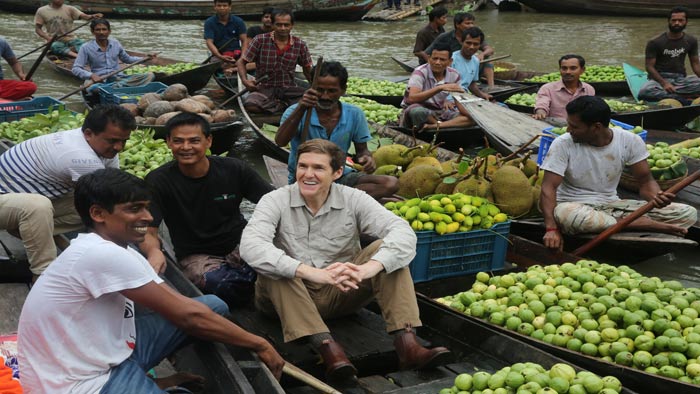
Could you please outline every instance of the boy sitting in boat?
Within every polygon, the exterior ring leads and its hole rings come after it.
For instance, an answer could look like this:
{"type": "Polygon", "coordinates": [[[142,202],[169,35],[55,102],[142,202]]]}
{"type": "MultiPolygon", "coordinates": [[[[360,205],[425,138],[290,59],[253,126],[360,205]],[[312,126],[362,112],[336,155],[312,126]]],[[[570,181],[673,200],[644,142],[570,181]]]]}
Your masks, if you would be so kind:
{"type": "Polygon", "coordinates": [[[652,39],[647,43],[645,51],[645,63],[649,81],[642,86],[638,94],[639,99],[651,101],[658,101],[667,98],[684,100],[689,97],[700,96],[700,60],[698,54],[698,42],[696,37],[684,32],[688,22],[688,12],[687,8],[680,6],[672,9],[669,14],[668,23],[669,31],[661,34],[652,39]],[[687,55],[694,75],[686,75],[685,62],[687,55]]]}
{"type": "Polygon", "coordinates": [[[451,53],[449,46],[441,44],[435,46],[430,55],[429,63],[417,67],[413,72],[407,84],[407,88],[401,105],[403,109],[400,118],[400,125],[407,128],[426,129],[433,129],[441,127],[458,127],[471,126],[473,122],[464,106],[456,100],[450,100],[450,93],[455,92],[464,93],[461,85],[461,78],[459,72],[450,66],[452,62],[451,53]]]}
{"type": "Polygon", "coordinates": [[[275,10],[272,15],[273,27],[273,32],[258,35],[253,39],[237,63],[238,73],[245,87],[252,92],[246,98],[244,104],[246,111],[253,113],[277,113],[282,111],[299,100],[304,92],[304,88],[297,86],[295,82],[295,69],[297,64],[301,66],[306,77],[310,82],[311,78],[310,70],[313,64],[309,50],[305,42],[291,33],[294,23],[294,16],[290,10],[275,10]],[[266,76],[268,80],[258,83],[248,78],[246,68],[247,63],[255,63],[257,79],[266,76]]]}
{"type": "Polygon", "coordinates": [[[316,88],[307,90],[300,101],[287,109],[282,116],[281,123],[274,141],[280,146],[291,145],[288,163],[288,183],[294,183],[296,168],[296,153],[299,145],[307,139],[321,138],[337,144],[346,155],[352,142],[355,147],[357,163],[363,166],[363,172],[356,172],[347,167],[338,183],[357,188],[364,191],[376,199],[392,196],[398,189],[398,181],[396,177],[380,175],[370,175],[376,168],[374,160],[366,144],[372,139],[363,110],[353,105],[339,102],[340,97],[344,95],[347,87],[348,71],[338,62],[324,62],[321,67],[316,88]],[[307,136],[303,136],[306,110],[311,110],[307,136]]]}
{"type": "Polygon", "coordinates": [[[145,373],[190,340],[190,336],[246,348],[256,352],[279,379],[284,361],[266,339],[249,333],[222,316],[228,314],[227,305],[216,296],[206,295],[192,299],[183,296],[169,287],[153,270],[146,259],[128,245],[143,240],[152,217],[147,208],[152,195],[143,180],[117,169],[104,169],[81,177],[76,184],[75,206],[89,233],[80,234],[54,262],[29,292],[19,320],[18,345],[23,387],[31,393],[102,393],[160,393],[167,387],[202,378],[188,373],[159,380],[148,377],[145,373]],[[150,309],[153,313],[142,313],[136,304],[150,309]]]}
{"type": "Polygon", "coordinates": [[[256,274],[240,257],[238,250],[242,229],[248,224],[239,210],[243,197],[254,203],[274,188],[262,179],[252,167],[240,159],[205,155],[212,142],[209,123],[197,114],[183,112],[166,122],[166,141],[173,154],[174,160],[149,173],[145,179],[152,189],[153,197],[150,209],[154,219],[150,224],[144,241],[140,247],[157,273],[165,270],[165,257],[161,250],[158,235],[158,228],[163,219],[167,225],[177,258],[186,276],[204,292],[217,295],[231,307],[243,305],[252,301],[256,274]]]}
{"type": "Polygon", "coordinates": [[[204,24],[204,36],[207,48],[215,58],[222,62],[222,68],[225,74],[231,75],[235,69],[235,62],[246,49],[249,41],[246,32],[246,26],[243,20],[238,16],[231,14],[231,0],[214,0],[214,7],[216,15],[209,17],[204,24]]]}
{"type": "Polygon", "coordinates": [[[313,139],[300,144],[297,155],[296,183],[278,189],[264,196],[257,205],[250,222],[244,231],[241,242],[241,255],[259,274],[256,286],[256,306],[263,312],[280,318],[285,342],[306,337],[320,354],[325,364],[327,374],[332,380],[353,377],[357,371],[345,354],[340,344],[336,343],[323,320],[353,313],[376,298],[388,326],[387,331],[395,336],[394,342],[402,368],[430,368],[446,362],[451,353],[445,348],[426,349],[417,342],[414,328],[421,325],[417,302],[408,265],[416,253],[416,235],[407,223],[390,212],[364,192],[335,183],[342,175],[346,155],[335,143],[322,139],[313,139]],[[364,249],[360,247],[360,232],[380,238],[364,249]]]}
{"type": "Polygon", "coordinates": [[[452,67],[459,72],[461,81],[460,82],[463,89],[470,92],[474,95],[482,98],[486,100],[491,100],[492,96],[481,91],[478,86],[479,76],[479,58],[476,54],[481,44],[484,40],[484,33],[477,27],[472,27],[463,31],[463,41],[461,49],[452,53],[452,67]]]}
{"type": "Polygon", "coordinates": [[[34,20],[35,26],[35,33],[49,43],[54,35],[66,35],[58,39],[51,44],[51,52],[55,54],[75,58],[85,41],[71,34],[65,34],[73,30],[73,21],[78,19],[91,20],[104,17],[102,13],[91,14],[87,14],[70,5],[65,5],[63,0],[50,0],[48,4],[37,9],[34,20]]]}
{"type": "Polygon", "coordinates": [[[696,209],[688,205],[671,202],[675,195],[661,190],[652,176],[647,162],[648,152],[642,139],[638,135],[626,131],[609,128],[611,110],[602,98],[592,96],[582,96],[567,104],[567,133],[556,138],[551,145],[542,166],[545,171],[539,202],[546,226],[546,232],[543,239],[545,246],[555,249],[563,248],[562,234],[599,233],[614,225],[623,217],[651,200],[656,207],[647,214],[629,224],[627,228],[631,230],[667,233],[683,237],[698,218],[696,209]],[[631,171],[640,186],[640,196],[647,201],[619,199],[616,189],[625,165],[630,165],[631,171]]]}
{"type": "Polygon", "coordinates": [[[585,71],[585,60],[582,56],[571,54],[563,55],[559,60],[559,65],[561,80],[545,84],[538,90],[533,117],[535,119],[542,120],[546,118],[550,118],[552,122],[565,124],[567,116],[566,105],[577,97],[588,95],[595,96],[595,90],[590,84],[580,81],[580,77],[585,71]]]}

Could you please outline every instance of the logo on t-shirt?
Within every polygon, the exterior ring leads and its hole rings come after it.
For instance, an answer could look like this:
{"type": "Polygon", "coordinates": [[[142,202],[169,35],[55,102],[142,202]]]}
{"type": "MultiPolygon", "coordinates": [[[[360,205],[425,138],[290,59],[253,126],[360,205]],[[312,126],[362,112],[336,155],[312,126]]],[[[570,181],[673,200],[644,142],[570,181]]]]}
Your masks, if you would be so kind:
{"type": "Polygon", "coordinates": [[[133,304],[129,302],[126,302],[125,305],[124,318],[127,319],[132,318],[134,317],[133,304]]]}
{"type": "Polygon", "coordinates": [[[131,349],[135,349],[136,342],[134,341],[136,340],[135,336],[131,335],[129,335],[129,339],[128,339],[125,341],[127,346],[131,349]]]}
{"type": "Polygon", "coordinates": [[[663,54],[666,55],[671,56],[669,57],[674,58],[684,54],[685,52],[685,48],[677,48],[673,49],[664,49],[663,54]]]}
{"type": "Polygon", "coordinates": [[[214,201],[221,201],[232,200],[236,198],[236,195],[234,194],[222,194],[222,195],[215,197],[214,196],[214,201]]]}

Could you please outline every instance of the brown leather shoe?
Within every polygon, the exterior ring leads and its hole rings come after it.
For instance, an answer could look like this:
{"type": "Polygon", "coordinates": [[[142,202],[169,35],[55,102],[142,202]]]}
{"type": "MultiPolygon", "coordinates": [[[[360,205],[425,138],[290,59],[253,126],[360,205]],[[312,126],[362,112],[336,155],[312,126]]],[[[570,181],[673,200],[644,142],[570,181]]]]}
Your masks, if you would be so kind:
{"type": "Polygon", "coordinates": [[[419,344],[415,332],[409,327],[395,338],[394,344],[399,360],[400,369],[423,369],[434,368],[449,362],[452,356],[450,351],[444,347],[437,347],[432,349],[428,349],[419,344]]]}
{"type": "Polygon", "coordinates": [[[337,381],[340,381],[354,377],[357,373],[356,369],[348,359],[344,351],[340,345],[334,341],[328,341],[323,343],[319,349],[319,351],[326,367],[326,374],[329,379],[337,381]]]}

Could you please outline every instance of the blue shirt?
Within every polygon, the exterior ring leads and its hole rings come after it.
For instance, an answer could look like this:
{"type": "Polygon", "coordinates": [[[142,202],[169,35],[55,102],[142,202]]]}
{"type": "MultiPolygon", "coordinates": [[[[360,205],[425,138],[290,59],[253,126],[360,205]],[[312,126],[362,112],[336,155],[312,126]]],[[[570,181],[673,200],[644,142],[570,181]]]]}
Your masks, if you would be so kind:
{"type": "MultiPolygon", "coordinates": [[[[350,147],[351,142],[358,143],[366,143],[372,139],[364,112],[359,108],[353,105],[345,103],[338,103],[341,107],[341,116],[336,126],[329,137],[325,127],[320,124],[316,110],[314,108],[312,112],[307,140],[316,139],[321,138],[333,142],[340,147],[343,151],[347,153],[350,147]]],[[[303,118],[298,127],[297,133],[292,139],[290,144],[291,146],[288,164],[288,181],[291,185],[295,181],[297,149],[300,144],[300,139],[304,124],[303,118]]],[[[285,121],[297,107],[295,103],[285,111],[281,119],[281,124],[285,121]]],[[[345,172],[349,172],[352,170],[346,167],[345,172]]]]}
{"type": "Polygon", "coordinates": [[[473,82],[478,82],[479,78],[479,68],[480,64],[479,59],[475,54],[468,60],[464,58],[460,51],[456,51],[452,53],[453,61],[451,67],[455,68],[459,72],[461,80],[461,85],[464,90],[468,92],[469,85],[473,82]]]}
{"type": "MultiPolygon", "coordinates": [[[[3,39],[0,38],[0,56],[5,59],[9,64],[9,60],[16,57],[8,42],[3,39]]],[[[4,79],[4,75],[3,72],[1,65],[0,67],[0,80],[4,79]]]]}
{"type": "Polygon", "coordinates": [[[128,64],[135,63],[143,58],[130,56],[116,39],[108,38],[107,50],[103,51],[101,47],[97,44],[96,40],[92,40],[81,47],[77,57],[72,68],[72,73],[81,79],[86,80],[90,79],[93,73],[99,76],[103,76],[120,69],[119,60],[128,64]],[[90,71],[87,68],[89,65],[90,71]]]}
{"type": "Polygon", "coordinates": [[[242,19],[234,15],[230,15],[228,23],[225,25],[218,21],[218,17],[215,15],[208,18],[204,24],[204,38],[213,40],[214,45],[218,48],[220,52],[239,50],[241,49],[240,40],[240,34],[246,34],[246,27],[242,19]],[[221,48],[222,45],[232,38],[236,38],[225,47],[221,48]]]}

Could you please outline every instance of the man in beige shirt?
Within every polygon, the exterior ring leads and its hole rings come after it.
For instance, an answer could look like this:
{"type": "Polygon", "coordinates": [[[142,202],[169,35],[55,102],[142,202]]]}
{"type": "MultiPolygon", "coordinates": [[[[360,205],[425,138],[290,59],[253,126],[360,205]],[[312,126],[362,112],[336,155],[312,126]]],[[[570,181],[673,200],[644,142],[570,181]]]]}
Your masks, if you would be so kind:
{"type": "Polygon", "coordinates": [[[402,368],[428,368],[446,362],[450,353],[446,348],[427,349],[418,344],[413,328],[421,325],[413,284],[408,265],[416,253],[416,236],[408,224],[387,210],[367,194],[359,190],[334,183],[343,173],[344,152],[329,140],[314,139],[299,145],[296,182],[263,196],[243,233],[240,248],[241,255],[259,274],[256,286],[256,306],[265,313],[279,315],[286,342],[307,336],[324,361],[328,377],[335,380],[353,377],[357,371],[347,358],[341,346],[334,341],[323,319],[343,316],[354,312],[375,299],[382,310],[388,332],[395,335],[394,342],[402,368]],[[380,238],[364,249],[360,248],[359,233],[380,238]]]}
{"type": "MultiPolygon", "coordinates": [[[[54,35],[61,35],[73,30],[73,21],[78,19],[91,20],[97,18],[102,18],[103,14],[99,13],[90,15],[86,14],[72,6],[64,5],[64,0],[50,0],[48,4],[37,9],[34,21],[36,34],[49,42],[54,35]]],[[[85,41],[78,38],[72,34],[68,34],[55,41],[51,46],[52,53],[59,55],[69,56],[75,58],[80,48],[85,41]]]]}

